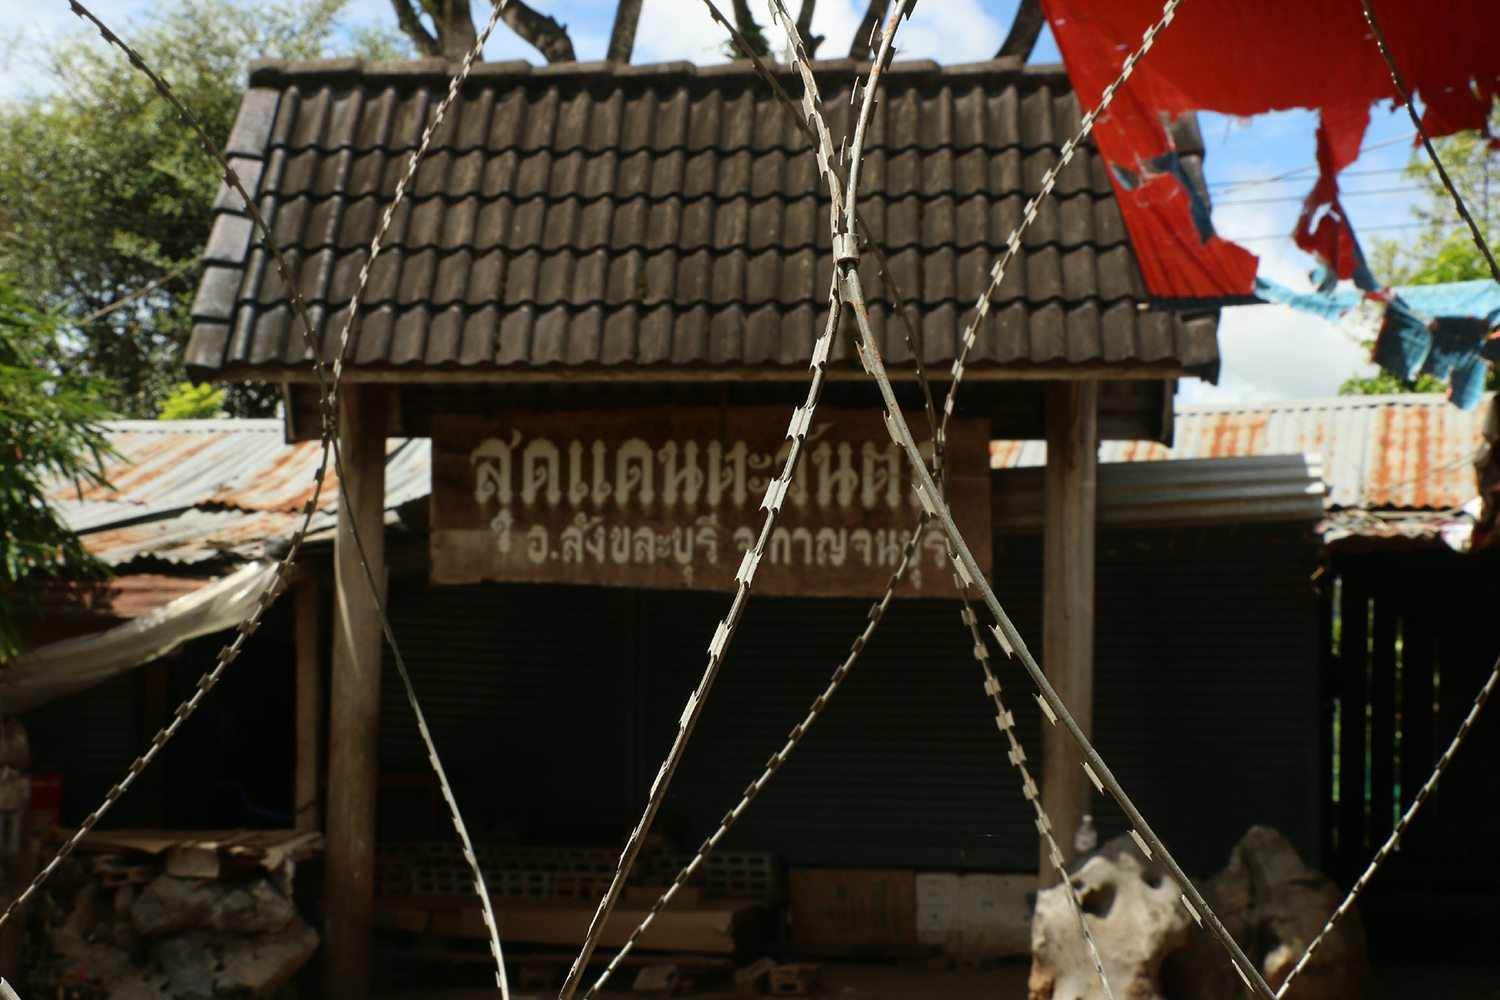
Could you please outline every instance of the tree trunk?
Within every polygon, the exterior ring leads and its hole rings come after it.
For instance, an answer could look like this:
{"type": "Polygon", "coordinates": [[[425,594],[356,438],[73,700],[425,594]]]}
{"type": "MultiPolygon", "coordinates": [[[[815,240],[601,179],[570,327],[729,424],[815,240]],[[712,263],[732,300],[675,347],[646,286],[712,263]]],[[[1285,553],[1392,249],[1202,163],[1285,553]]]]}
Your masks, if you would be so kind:
{"type": "Polygon", "coordinates": [[[477,41],[477,32],[471,16],[469,0],[424,0],[424,5],[429,7],[437,28],[442,57],[449,62],[461,62],[474,47],[477,41]]]}
{"type": "Polygon", "coordinates": [[[553,18],[540,14],[520,0],[509,0],[501,13],[502,18],[520,37],[538,50],[549,63],[574,62],[576,58],[571,40],[563,26],[553,18]]]}
{"type": "Polygon", "coordinates": [[[878,40],[872,46],[871,39],[876,27],[884,21],[889,7],[889,0],[872,0],[856,32],[849,54],[849,58],[859,60],[871,60],[877,50],[878,40]]]}
{"type": "Polygon", "coordinates": [[[1046,22],[1038,0],[1022,0],[1010,30],[995,58],[1002,58],[1012,56],[1019,57],[1023,63],[1028,59],[1046,22]]]}
{"type": "Polygon", "coordinates": [[[625,64],[630,62],[636,33],[640,17],[643,0],[619,0],[616,16],[606,57],[608,61],[625,64]]]}

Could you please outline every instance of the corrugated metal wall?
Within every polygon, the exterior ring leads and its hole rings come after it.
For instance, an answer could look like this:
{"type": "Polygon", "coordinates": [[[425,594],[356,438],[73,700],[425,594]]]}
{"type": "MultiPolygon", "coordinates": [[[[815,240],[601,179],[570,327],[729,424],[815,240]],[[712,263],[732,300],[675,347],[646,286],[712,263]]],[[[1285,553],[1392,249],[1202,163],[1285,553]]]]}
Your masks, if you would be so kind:
{"type": "MultiPolygon", "coordinates": [[[[1297,528],[1138,532],[1099,537],[1096,734],[1100,748],[1137,801],[1191,870],[1212,872],[1251,823],[1272,822],[1311,857],[1315,849],[1317,717],[1312,544],[1297,528]]],[[[633,820],[704,662],[707,640],[729,601],[726,595],[513,585],[393,589],[397,630],[437,740],[469,812],[498,818],[633,820]]],[[[730,848],[775,850],[791,863],[1025,870],[1036,865],[1035,832],[995,726],[954,600],[898,602],[830,708],[725,842],[730,848]]],[[[754,598],[661,814],[689,846],[708,833],[807,710],[864,621],[863,601],[754,598]]],[[[996,552],[996,588],[1024,635],[1040,634],[1040,539],[1010,538],[996,552]]],[[[421,772],[427,767],[394,673],[388,670],[383,704],[382,767],[421,772]]],[[[1020,667],[1001,662],[1001,675],[1030,753],[1038,747],[1038,712],[1020,667]]],[[[1112,805],[1097,809],[1104,834],[1122,829],[1112,805]]]]}

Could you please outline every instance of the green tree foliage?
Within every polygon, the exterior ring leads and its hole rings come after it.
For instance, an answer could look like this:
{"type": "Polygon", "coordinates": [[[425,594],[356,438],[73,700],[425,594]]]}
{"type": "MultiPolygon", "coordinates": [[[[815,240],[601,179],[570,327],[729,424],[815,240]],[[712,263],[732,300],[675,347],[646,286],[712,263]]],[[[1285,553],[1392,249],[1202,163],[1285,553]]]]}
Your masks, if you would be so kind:
{"type": "MultiPolygon", "coordinates": [[[[1492,278],[1489,267],[1466,225],[1459,218],[1451,198],[1424,150],[1417,150],[1404,175],[1417,183],[1425,197],[1412,211],[1421,228],[1416,239],[1409,243],[1377,238],[1371,258],[1372,268],[1379,281],[1392,285],[1432,284],[1492,278]]],[[[1434,147],[1493,252],[1500,232],[1500,155],[1490,148],[1488,140],[1475,131],[1434,140],[1434,147]]],[[[1444,383],[1424,373],[1411,382],[1382,369],[1371,378],[1351,377],[1339,388],[1340,395],[1446,391],[1444,383]]],[[[1492,368],[1487,379],[1488,389],[1496,389],[1496,371],[1492,368]]],[[[1500,114],[1491,118],[1491,131],[1500,130],[1500,114]]],[[[1373,347],[1373,335],[1365,346],[1373,347]]]]}
{"type": "Polygon", "coordinates": [[[27,306],[6,275],[0,274],[0,405],[4,416],[0,426],[0,665],[9,661],[19,652],[18,613],[35,605],[39,584],[48,578],[73,579],[106,574],[108,568],[89,553],[45,501],[44,484],[57,481],[104,486],[103,461],[111,452],[99,422],[114,415],[97,400],[108,387],[101,377],[70,374],[55,357],[55,320],[27,306]]]}
{"type": "MultiPolygon", "coordinates": [[[[200,270],[195,267],[125,308],[82,324],[83,319],[199,255],[209,232],[211,203],[219,184],[216,168],[145,77],[119,52],[82,27],[77,34],[43,49],[37,58],[46,92],[0,105],[0,270],[13,271],[21,295],[62,318],[66,332],[56,346],[69,371],[108,379],[102,398],[112,408],[131,417],[154,417],[172,388],[183,381],[182,353],[190,327],[188,313],[200,270]]],[[[407,50],[396,33],[347,32],[339,18],[346,0],[292,0],[264,5],[246,0],[172,0],[124,27],[122,34],[168,81],[218,144],[226,140],[243,94],[248,62],[259,56],[303,58],[350,53],[385,59],[407,50]]],[[[236,386],[227,394],[226,407],[237,416],[273,413],[280,395],[268,387],[236,386]]]]}
{"type": "Polygon", "coordinates": [[[225,389],[207,383],[196,386],[185,382],[178,385],[167,397],[158,416],[162,420],[202,419],[224,416],[225,389]]]}

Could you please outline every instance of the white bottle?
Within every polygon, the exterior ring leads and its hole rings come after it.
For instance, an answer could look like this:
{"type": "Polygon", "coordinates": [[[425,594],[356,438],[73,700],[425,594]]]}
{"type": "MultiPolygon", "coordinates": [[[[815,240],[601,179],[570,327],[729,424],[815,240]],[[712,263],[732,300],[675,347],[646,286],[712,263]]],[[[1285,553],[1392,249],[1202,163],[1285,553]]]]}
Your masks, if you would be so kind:
{"type": "Polygon", "coordinates": [[[1077,855],[1081,856],[1095,850],[1098,845],[1098,833],[1093,823],[1092,815],[1087,813],[1082,816],[1082,821],[1075,832],[1073,838],[1073,846],[1077,855]]]}

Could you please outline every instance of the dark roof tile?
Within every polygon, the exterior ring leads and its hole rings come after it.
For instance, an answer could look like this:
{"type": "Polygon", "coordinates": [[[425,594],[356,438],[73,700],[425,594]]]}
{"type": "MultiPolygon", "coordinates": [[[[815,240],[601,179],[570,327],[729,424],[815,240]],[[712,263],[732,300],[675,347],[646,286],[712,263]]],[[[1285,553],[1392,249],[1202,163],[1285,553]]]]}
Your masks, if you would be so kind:
{"type": "MultiPolygon", "coordinates": [[[[352,355],[354,364],[732,364],[804,366],[825,315],[832,264],[826,194],[807,141],[747,67],[528,66],[482,63],[439,128],[372,270],[352,355]]],[[[1008,61],[962,67],[897,62],[885,76],[860,173],[860,208],[922,333],[925,357],[945,366],[1029,198],[1078,126],[1079,106],[1061,73],[1008,61]]],[[[307,302],[325,351],[329,351],[369,242],[446,87],[443,65],[432,60],[365,67],[348,60],[304,65],[271,61],[258,66],[227,145],[237,172],[254,188],[307,302]]],[[[1146,296],[1103,162],[1085,142],[1043,202],[980,330],[974,364],[1166,362],[1216,371],[1215,313],[1184,319],[1143,307],[1146,296]]],[[[287,293],[231,193],[219,191],[188,359],[195,374],[230,365],[305,364],[306,352],[292,328],[287,293]]],[[[861,265],[874,333],[894,365],[909,357],[889,291],[869,253],[861,265]]],[[[838,59],[817,65],[835,142],[854,119],[849,94],[857,64],[838,59]]],[[[1171,125],[1191,177],[1198,180],[1201,147],[1190,119],[1171,125]]],[[[833,358],[854,363],[845,338],[854,320],[845,314],[833,358]]],[[[781,70],[788,91],[800,94],[801,81],[781,70]]]]}
{"type": "Polygon", "coordinates": [[[424,304],[403,311],[397,315],[392,331],[390,348],[385,352],[390,363],[400,365],[417,362],[425,356],[426,336],[430,321],[430,310],[424,304]]]}
{"type": "Polygon", "coordinates": [[[639,316],[636,307],[611,310],[605,314],[600,344],[599,362],[606,365],[628,364],[636,358],[636,339],[639,316]]]}
{"type": "Polygon", "coordinates": [[[489,305],[476,312],[467,315],[463,322],[462,337],[457,360],[461,365],[469,366],[493,363],[495,356],[499,313],[496,307],[489,305]]]}

